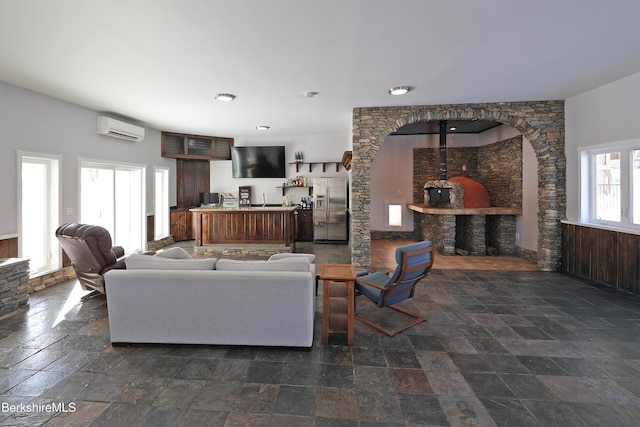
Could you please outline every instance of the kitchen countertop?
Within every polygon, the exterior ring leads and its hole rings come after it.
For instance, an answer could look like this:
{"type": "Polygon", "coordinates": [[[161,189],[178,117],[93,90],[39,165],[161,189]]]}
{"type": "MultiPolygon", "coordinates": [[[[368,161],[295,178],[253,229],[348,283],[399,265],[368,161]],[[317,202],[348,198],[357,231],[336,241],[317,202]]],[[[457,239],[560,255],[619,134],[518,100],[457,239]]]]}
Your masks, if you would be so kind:
{"type": "Polygon", "coordinates": [[[190,211],[195,212],[222,212],[245,211],[251,211],[255,212],[264,211],[262,212],[276,211],[280,212],[285,211],[293,211],[297,208],[293,206],[289,207],[275,206],[266,206],[264,207],[258,206],[230,207],[213,207],[203,206],[189,209],[190,211]]]}

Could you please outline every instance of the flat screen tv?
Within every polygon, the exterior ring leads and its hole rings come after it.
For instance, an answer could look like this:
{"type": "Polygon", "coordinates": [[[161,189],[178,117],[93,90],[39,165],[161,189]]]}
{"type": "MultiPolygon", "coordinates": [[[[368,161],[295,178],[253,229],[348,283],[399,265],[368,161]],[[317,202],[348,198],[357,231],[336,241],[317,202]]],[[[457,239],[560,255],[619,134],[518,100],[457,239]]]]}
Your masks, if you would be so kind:
{"type": "Polygon", "coordinates": [[[232,148],[232,169],[234,178],[286,178],[285,146],[240,146],[232,148]]]}

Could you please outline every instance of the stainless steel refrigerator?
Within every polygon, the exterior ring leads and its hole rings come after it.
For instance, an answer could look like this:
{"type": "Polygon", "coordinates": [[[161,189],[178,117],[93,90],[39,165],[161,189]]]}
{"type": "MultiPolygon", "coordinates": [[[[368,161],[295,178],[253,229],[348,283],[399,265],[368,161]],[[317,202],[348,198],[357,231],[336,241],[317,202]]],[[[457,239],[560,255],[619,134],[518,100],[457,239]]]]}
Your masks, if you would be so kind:
{"type": "Polygon", "coordinates": [[[347,230],[347,180],[344,178],[313,178],[314,205],[313,212],[314,234],[314,242],[320,243],[325,242],[341,242],[345,243],[348,241],[347,230]]]}

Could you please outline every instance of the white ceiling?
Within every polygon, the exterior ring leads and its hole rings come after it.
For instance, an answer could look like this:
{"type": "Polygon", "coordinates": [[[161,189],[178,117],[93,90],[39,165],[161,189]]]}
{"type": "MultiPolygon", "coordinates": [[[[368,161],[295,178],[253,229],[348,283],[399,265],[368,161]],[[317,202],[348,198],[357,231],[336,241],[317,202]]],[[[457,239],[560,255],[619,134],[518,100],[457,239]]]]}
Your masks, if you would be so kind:
{"type": "Polygon", "coordinates": [[[255,125],[270,125],[269,135],[327,134],[350,132],[352,108],[359,107],[564,99],[640,71],[640,0],[173,0],[0,0],[0,80],[97,110],[128,117],[158,129],[238,138],[259,135],[255,125]],[[388,87],[409,84],[415,89],[403,97],[388,96],[388,87]],[[212,100],[215,93],[234,93],[238,98],[229,104],[212,100]],[[320,92],[316,98],[303,97],[305,91],[320,92]]]}

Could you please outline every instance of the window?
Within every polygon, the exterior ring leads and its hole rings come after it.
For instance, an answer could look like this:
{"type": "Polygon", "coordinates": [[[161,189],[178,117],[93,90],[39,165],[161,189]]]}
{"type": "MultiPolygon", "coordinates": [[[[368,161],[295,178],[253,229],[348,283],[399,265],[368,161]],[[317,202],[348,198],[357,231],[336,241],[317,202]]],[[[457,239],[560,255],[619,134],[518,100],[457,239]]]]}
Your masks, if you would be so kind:
{"type": "Polygon", "coordinates": [[[80,160],[80,196],[81,222],[91,224],[99,225],[107,229],[111,234],[114,245],[122,246],[128,253],[142,251],[144,247],[145,235],[144,186],[144,167],[124,164],[112,164],[86,160],[80,160]]]}
{"type": "Polygon", "coordinates": [[[170,236],[169,215],[169,169],[165,168],[155,167],[154,179],[155,181],[155,193],[154,202],[155,206],[154,211],[154,239],[158,240],[170,236]]]}
{"type": "Polygon", "coordinates": [[[640,194],[640,141],[631,141],[623,143],[592,148],[581,152],[582,180],[582,217],[585,222],[623,228],[640,228],[640,196],[633,197],[636,193],[640,194]]]}
{"type": "Polygon", "coordinates": [[[621,219],[621,196],[620,189],[621,185],[620,176],[620,152],[615,151],[603,153],[594,154],[595,165],[596,193],[594,208],[594,218],[603,221],[612,221],[619,222],[621,219]]]}
{"type": "Polygon", "coordinates": [[[59,158],[43,155],[18,152],[19,178],[19,210],[18,217],[20,222],[19,243],[20,256],[29,259],[31,276],[46,273],[60,268],[60,250],[55,235],[59,220],[59,158]]]}
{"type": "Polygon", "coordinates": [[[402,227],[402,205],[396,204],[389,204],[389,226],[402,227]]]}
{"type": "Polygon", "coordinates": [[[632,151],[631,166],[631,191],[630,193],[632,198],[631,203],[631,220],[633,224],[640,225],[640,149],[636,149],[632,151]]]}
{"type": "Polygon", "coordinates": [[[404,217],[405,213],[406,200],[402,199],[386,199],[384,203],[385,207],[384,219],[385,223],[385,230],[400,230],[404,231],[405,224],[406,222],[404,217]]]}

